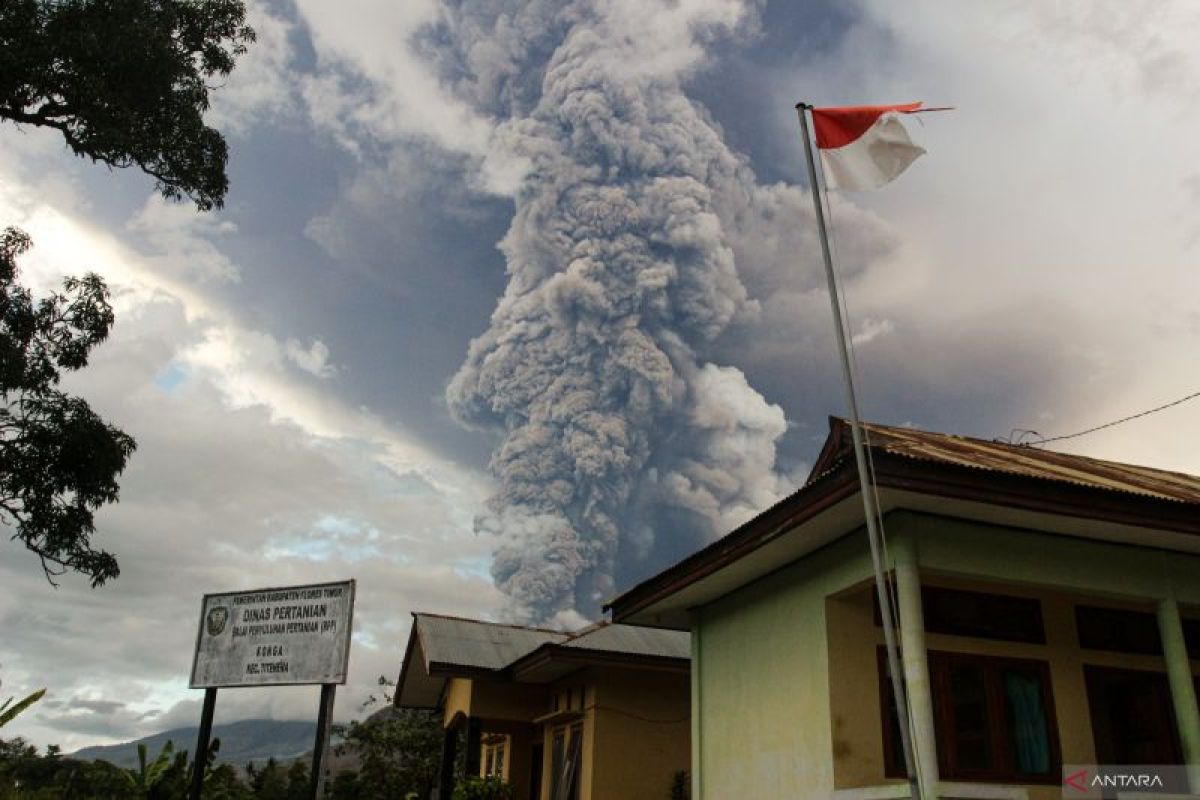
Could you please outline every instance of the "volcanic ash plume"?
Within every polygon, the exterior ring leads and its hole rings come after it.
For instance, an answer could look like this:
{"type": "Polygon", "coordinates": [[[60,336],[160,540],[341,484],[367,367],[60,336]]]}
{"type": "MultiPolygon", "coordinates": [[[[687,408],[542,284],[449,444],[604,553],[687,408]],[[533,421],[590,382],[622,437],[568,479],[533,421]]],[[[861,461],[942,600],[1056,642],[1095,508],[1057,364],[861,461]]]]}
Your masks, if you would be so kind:
{"type": "Polygon", "coordinates": [[[486,332],[475,341],[447,392],[451,409],[466,424],[497,429],[503,437],[489,465],[500,487],[476,525],[501,537],[492,568],[497,585],[512,599],[514,617],[570,623],[595,614],[601,601],[615,593],[615,577],[642,575],[777,499],[782,486],[774,470],[776,441],[785,430],[784,414],[750,387],[739,369],[708,362],[714,340],[734,322],[758,311],[738,276],[729,221],[764,198],[744,162],[730,152],[704,112],[687,99],[679,83],[702,59],[704,40],[744,23],[739,4],[708,1],[670,4],[609,2],[595,9],[574,3],[554,12],[554,41],[520,11],[472,15],[469,5],[450,26],[471,75],[461,85],[507,117],[495,136],[510,159],[523,164],[514,220],[501,245],[511,279],[486,332]]]}

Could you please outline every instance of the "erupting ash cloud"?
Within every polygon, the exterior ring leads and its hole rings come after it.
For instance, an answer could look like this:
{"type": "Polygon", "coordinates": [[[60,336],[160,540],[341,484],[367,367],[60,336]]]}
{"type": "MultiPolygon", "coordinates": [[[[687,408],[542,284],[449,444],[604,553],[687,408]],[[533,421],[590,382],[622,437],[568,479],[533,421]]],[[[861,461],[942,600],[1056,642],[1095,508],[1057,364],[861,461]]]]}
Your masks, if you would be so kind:
{"type": "Polygon", "coordinates": [[[758,186],[744,159],[731,152],[705,111],[687,98],[680,83],[702,64],[705,43],[754,23],[744,3],[706,0],[665,3],[614,0],[600,3],[528,3],[497,11],[495,2],[466,3],[449,12],[436,37],[457,92],[500,120],[483,173],[493,180],[512,179],[516,213],[501,246],[511,278],[484,334],[474,341],[447,394],[452,413],[466,424],[497,430],[502,437],[489,465],[500,487],[476,526],[501,538],[491,569],[496,583],[513,601],[513,617],[572,625],[593,614],[622,582],[647,573],[775,501],[790,485],[775,472],[775,447],[786,426],[784,414],[752,388],[738,368],[710,361],[718,336],[761,310],[747,289],[811,231],[802,195],[793,188],[758,186]],[[739,256],[752,256],[756,264],[739,275],[739,256]]]}

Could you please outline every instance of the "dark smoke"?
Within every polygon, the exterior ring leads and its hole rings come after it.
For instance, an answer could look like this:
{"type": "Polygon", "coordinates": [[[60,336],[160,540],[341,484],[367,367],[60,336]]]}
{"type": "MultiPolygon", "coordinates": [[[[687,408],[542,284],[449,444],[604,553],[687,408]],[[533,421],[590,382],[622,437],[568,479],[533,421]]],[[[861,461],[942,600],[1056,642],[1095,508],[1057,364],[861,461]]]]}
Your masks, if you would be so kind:
{"type": "Polygon", "coordinates": [[[616,589],[614,575],[644,574],[675,547],[663,546],[664,536],[704,541],[768,505],[792,484],[775,470],[776,442],[786,429],[784,414],[750,386],[740,369],[711,361],[721,334],[763,313],[746,288],[769,292],[784,262],[794,275],[811,230],[804,195],[789,186],[760,187],[743,159],[730,151],[706,112],[687,98],[682,82],[703,64],[705,43],[718,36],[738,35],[754,18],[741,2],[528,4],[497,12],[495,3],[463,4],[450,13],[431,41],[461,95],[502,120],[494,137],[497,155],[483,171],[520,175],[514,186],[515,218],[501,244],[511,278],[485,333],[473,342],[467,358],[447,391],[451,409],[465,424],[497,430],[502,437],[489,466],[499,485],[477,527],[501,537],[492,568],[497,585],[511,598],[516,618],[572,623],[591,616],[616,589]]]}

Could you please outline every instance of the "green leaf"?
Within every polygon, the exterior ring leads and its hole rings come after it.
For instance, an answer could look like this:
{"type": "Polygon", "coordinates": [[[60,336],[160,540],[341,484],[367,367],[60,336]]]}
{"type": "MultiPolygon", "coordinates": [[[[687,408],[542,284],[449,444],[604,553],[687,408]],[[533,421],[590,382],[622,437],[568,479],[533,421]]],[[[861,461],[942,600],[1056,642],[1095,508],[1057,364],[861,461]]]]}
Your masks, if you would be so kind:
{"type": "Polygon", "coordinates": [[[10,707],[12,702],[12,698],[6,701],[3,706],[0,706],[0,727],[3,727],[30,706],[42,698],[47,690],[43,688],[29,695],[10,707]]]}

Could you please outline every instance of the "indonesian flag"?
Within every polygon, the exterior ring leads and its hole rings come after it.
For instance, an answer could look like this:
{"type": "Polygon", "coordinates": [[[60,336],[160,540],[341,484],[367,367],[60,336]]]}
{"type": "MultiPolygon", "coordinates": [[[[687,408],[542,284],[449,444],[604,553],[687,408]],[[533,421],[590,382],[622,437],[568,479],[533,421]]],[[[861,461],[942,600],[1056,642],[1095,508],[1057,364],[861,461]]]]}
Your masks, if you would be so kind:
{"type": "Polygon", "coordinates": [[[812,108],[812,117],[826,184],[830,188],[853,190],[867,190],[880,188],[898,176],[926,150],[912,142],[900,119],[900,115],[920,112],[922,103],[834,108],[812,108]]]}

